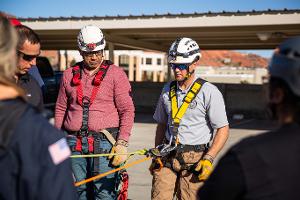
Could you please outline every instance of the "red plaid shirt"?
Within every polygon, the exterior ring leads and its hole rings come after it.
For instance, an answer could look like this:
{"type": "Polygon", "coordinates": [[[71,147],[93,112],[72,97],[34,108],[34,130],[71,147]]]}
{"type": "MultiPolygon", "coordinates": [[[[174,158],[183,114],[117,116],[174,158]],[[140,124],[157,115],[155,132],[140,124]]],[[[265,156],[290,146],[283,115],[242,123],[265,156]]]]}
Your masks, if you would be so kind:
{"type": "MultiPolygon", "coordinates": [[[[115,65],[111,65],[108,70],[105,77],[101,83],[96,97],[89,109],[89,129],[92,131],[98,131],[105,128],[118,127],[120,128],[120,133],[118,139],[122,139],[128,141],[134,121],[134,107],[131,95],[131,87],[127,77],[123,70],[115,65]]],[[[55,115],[55,126],[59,129],[63,127],[67,130],[72,131],[76,131],[80,130],[82,123],[82,108],[77,101],[77,90],[76,86],[72,86],[71,83],[73,77],[72,68],[65,70],[63,76],[58,97],[56,104],[55,115]]],[[[83,69],[81,82],[83,90],[83,96],[91,97],[91,94],[94,86],[92,84],[95,75],[89,75],[89,70],[83,69]]]]}

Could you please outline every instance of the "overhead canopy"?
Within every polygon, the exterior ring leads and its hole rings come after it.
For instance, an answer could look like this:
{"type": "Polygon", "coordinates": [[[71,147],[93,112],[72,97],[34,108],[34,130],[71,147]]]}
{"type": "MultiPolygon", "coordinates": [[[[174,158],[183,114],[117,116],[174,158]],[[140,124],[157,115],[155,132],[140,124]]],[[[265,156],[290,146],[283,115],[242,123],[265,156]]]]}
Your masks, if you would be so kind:
{"type": "Polygon", "coordinates": [[[202,13],[184,14],[151,15],[131,16],[79,17],[37,18],[20,18],[22,23],[34,29],[40,35],[42,42],[42,49],[52,50],[67,49],[77,49],[76,38],[79,31],[84,25],[93,24],[99,26],[103,31],[107,41],[113,44],[115,49],[140,49],[147,50],[166,51],[174,40],[179,37],[190,37],[197,41],[201,49],[273,49],[282,41],[287,38],[300,35],[300,10],[288,10],[276,10],[241,12],[202,13]]]}

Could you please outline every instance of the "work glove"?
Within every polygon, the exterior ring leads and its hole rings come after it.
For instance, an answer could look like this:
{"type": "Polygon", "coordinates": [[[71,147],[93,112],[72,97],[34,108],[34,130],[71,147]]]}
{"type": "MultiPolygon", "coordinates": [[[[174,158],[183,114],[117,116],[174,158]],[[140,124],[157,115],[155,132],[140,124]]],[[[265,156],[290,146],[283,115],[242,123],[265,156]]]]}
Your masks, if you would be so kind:
{"type": "Polygon", "coordinates": [[[161,160],[161,158],[154,158],[156,159],[152,159],[152,162],[149,168],[149,170],[151,174],[152,176],[154,172],[155,171],[160,171],[163,166],[163,164],[161,160]]]}
{"type": "MultiPolygon", "coordinates": [[[[118,140],[112,148],[110,153],[113,154],[126,154],[127,152],[128,143],[126,141],[122,140],[118,140]]],[[[122,164],[127,160],[128,156],[129,155],[112,155],[107,158],[110,159],[111,159],[111,164],[116,167],[121,165],[122,164]]]]}
{"type": "Polygon", "coordinates": [[[207,154],[199,161],[195,169],[195,171],[199,173],[198,175],[198,179],[201,181],[205,181],[209,176],[212,172],[213,168],[213,157],[207,154]]]}

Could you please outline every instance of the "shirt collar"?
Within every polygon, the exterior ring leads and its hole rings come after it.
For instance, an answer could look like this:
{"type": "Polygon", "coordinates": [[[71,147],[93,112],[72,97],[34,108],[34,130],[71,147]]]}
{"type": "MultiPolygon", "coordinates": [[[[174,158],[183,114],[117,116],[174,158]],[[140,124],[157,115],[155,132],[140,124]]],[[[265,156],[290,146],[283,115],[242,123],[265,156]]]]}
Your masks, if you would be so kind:
{"type": "Polygon", "coordinates": [[[19,80],[24,82],[28,82],[30,79],[30,77],[28,73],[24,73],[26,74],[20,74],[19,76],[19,80]]]}

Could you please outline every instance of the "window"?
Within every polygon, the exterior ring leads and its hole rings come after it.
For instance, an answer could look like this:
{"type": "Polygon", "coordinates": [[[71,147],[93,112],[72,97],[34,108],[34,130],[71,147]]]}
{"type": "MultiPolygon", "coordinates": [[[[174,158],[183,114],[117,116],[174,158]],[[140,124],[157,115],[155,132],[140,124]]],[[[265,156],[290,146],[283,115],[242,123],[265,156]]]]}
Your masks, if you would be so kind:
{"type": "Polygon", "coordinates": [[[152,63],[152,59],[150,58],[146,58],[146,65],[151,65],[152,63]]]}
{"type": "Polygon", "coordinates": [[[120,55],[119,58],[119,64],[129,64],[129,56],[127,55],[120,55]]]}
{"type": "Polygon", "coordinates": [[[121,67],[126,71],[128,71],[129,61],[129,56],[127,55],[120,55],[119,58],[119,66],[121,67]]]}
{"type": "Polygon", "coordinates": [[[161,58],[157,58],[157,65],[161,65],[161,58]]]}

